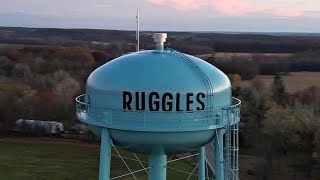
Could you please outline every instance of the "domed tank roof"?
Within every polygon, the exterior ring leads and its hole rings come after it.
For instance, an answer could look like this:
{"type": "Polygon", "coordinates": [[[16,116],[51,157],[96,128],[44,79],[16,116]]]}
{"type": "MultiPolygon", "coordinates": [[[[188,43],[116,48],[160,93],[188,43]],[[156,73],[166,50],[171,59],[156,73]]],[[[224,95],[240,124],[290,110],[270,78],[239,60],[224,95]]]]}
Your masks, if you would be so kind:
{"type": "MultiPolygon", "coordinates": [[[[105,94],[111,94],[117,92],[127,91],[132,92],[144,92],[148,94],[152,92],[158,92],[159,94],[163,94],[167,92],[184,94],[189,93],[195,93],[202,92],[213,95],[227,90],[226,96],[230,99],[231,87],[228,77],[218,69],[210,64],[196,57],[184,54],[174,50],[166,50],[162,51],[152,50],[148,51],[142,51],[121,56],[105,64],[94,71],[89,77],[87,83],[87,94],[91,95],[91,92],[105,94]]],[[[229,105],[230,101],[219,102],[215,101],[213,107],[221,107],[229,105]]],[[[104,101],[102,105],[115,108],[121,108],[122,104],[110,104],[104,101]]]]}

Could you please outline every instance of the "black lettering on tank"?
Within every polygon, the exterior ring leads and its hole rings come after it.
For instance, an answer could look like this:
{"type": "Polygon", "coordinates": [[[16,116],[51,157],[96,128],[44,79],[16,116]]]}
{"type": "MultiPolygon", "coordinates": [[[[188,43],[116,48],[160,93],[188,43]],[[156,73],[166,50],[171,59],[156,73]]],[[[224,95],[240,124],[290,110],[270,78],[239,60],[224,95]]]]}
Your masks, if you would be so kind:
{"type": "Polygon", "coordinates": [[[196,105],[195,106],[196,110],[203,110],[205,109],[205,105],[204,100],[206,95],[202,92],[198,92],[195,96],[194,93],[186,93],[186,97],[185,98],[181,98],[181,94],[180,93],[176,93],[174,97],[172,93],[168,92],[165,93],[160,95],[158,92],[151,92],[148,97],[147,97],[146,96],[146,92],[136,92],[132,93],[127,91],[123,91],[123,103],[122,101],[123,110],[132,110],[132,106],[133,98],[135,98],[135,105],[134,110],[141,111],[149,110],[152,111],[160,111],[160,109],[163,111],[173,111],[174,100],[175,102],[175,109],[177,112],[186,111],[193,111],[193,109],[192,109],[194,101],[198,104],[196,105]],[[186,103],[185,107],[181,107],[181,101],[185,101],[186,103]],[[147,98],[149,103],[148,107],[146,107],[146,98],[147,98]],[[132,96],[134,95],[135,97],[132,96]]]}
{"type": "Polygon", "coordinates": [[[193,93],[187,93],[186,96],[186,111],[192,111],[191,107],[190,109],[192,102],[193,104],[193,100],[191,98],[193,95],[193,93]]]}
{"type": "Polygon", "coordinates": [[[131,105],[132,99],[132,95],[131,93],[127,91],[123,91],[123,110],[132,110],[131,105]]]}
{"type": "Polygon", "coordinates": [[[177,111],[182,111],[181,107],[180,106],[180,93],[176,93],[176,111],[179,112],[177,111]]]}
{"type": "Polygon", "coordinates": [[[202,106],[198,107],[197,106],[197,110],[204,110],[205,109],[205,105],[203,101],[200,99],[205,98],[205,94],[203,92],[199,92],[197,95],[197,102],[202,106]]]}
{"type": "Polygon", "coordinates": [[[167,96],[169,100],[173,100],[173,96],[172,94],[167,92],[168,93],[164,93],[162,97],[162,110],[165,111],[172,111],[173,107],[173,101],[167,101],[167,96]]]}
{"type": "Polygon", "coordinates": [[[150,111],[159,111],[160,107],[160,103],[159,99],[160,97],[158,93],[156,92],[151,92],[149,95],[149,107],[150,111]],[[153,100],[153,95],[155,98],[155,100],[153,100]],[[155,106],[155,107],[153,106],[154,104],[155,106]]]}
{"type": "Polygon", "coordinates": [[[136,102],[135,100],[136,106],[136,110],[143,110],[141,111],[145,110],[145,92],[141,92],[141,97],[140,99],[139,92],[135,92],[135,94],[136,98],[135,96],[136,102]],[[141,99],[141,103],[140,102],[141,99]],[[141,104],[141,108],[140,105],[141,104]]]}

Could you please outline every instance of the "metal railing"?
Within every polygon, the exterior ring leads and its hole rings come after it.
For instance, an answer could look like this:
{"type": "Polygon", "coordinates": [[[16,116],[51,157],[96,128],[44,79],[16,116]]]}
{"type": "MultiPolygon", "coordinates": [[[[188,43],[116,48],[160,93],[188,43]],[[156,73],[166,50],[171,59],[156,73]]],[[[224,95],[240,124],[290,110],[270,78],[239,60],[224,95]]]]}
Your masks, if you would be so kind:
{"type": "Polygon", "coordinates": [[[215,109],[191,111],[145,111],[125,110],[107,107],[98,106],[86,103],[86,94],[76,97],[76,114],[79,120],[85,123],[91,124],[93,125],[111,128],[135,128],[141,130],[158,130],[162,129],[171,130],[191,130],[195,128],[204,129],[214,129],[226,127],[229,118],[234,119],[233,125],[234,124],[240,121],[240,118],[233,118],[236,117],[231,111],[239,108],[241,102],[238,98],[233,98],[233,104],[227,107],[215,109]],[[230,110],[230,114],[224,112],[230,110]]]}

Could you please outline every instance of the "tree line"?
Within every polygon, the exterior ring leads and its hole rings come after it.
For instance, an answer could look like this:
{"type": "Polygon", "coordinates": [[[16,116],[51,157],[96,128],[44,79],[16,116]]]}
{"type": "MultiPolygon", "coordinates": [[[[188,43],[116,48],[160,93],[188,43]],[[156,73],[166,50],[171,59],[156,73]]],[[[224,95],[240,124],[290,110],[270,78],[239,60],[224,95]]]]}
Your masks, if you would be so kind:
{"type": "Polygon", "coordinates": [[[320,72],[320,50],[315,51],[309,51],[300,53],[296,53],[291,56],[274,56],[254,55],[251,57],[238,56],[236,55],[224,60],[217,60],[214,55],[210,57],[206,58],[206,61],[212,64],[223,71],[223,72],[228,73],[234,74],[236,73],[241,75],[242,79],[247,80],[253,79],[257,74],[266,75],[289,74],[290,72],[309,71],[320,72]]]}
{"type": "MultiPolygon", "coordinates": [[[[290,34],[249,34],[211,33],[178,32],[167,32],[169,34],[166,45],[172,48],[174,48],[193,55],[210,53],[215,52],[248,52],[252,53],[256,52],[279,53],[292,53],[316,50],[320,48],[320,37],[316,36],[306,35],[290,36],[290,34]]],[[[106,30],[100,29],[68,29],[46,28],[26,28],[4,27],[0,27],[0,43],[11,44],[47,45],[57,45],[69,47],[72,46],[76,46],[87,47],[92,45],[92,43],[108,43],[115,44],[119,43],[134,44],[136,43],[135,36],[135,31],[106,30]]],[[[141,45],[142,49],[153,49],[154,45],[151,31],[144,31],[140,33],[141,45]]]]}

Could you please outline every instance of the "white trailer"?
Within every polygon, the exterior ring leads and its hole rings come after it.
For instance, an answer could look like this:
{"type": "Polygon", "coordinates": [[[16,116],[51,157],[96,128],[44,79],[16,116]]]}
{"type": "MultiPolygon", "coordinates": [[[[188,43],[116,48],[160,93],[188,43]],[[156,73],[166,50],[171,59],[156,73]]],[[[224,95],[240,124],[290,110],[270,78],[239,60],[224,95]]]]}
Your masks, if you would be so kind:
{"type": "Polygon", "coordinates": [[[15,131],[23,133],[33,134],[48,135],[62,135],[64,132],[64,128],[62,123],[61,122],[51,121],[34,120],[22,119],[18,119],[15,124],[15,131]]]}

